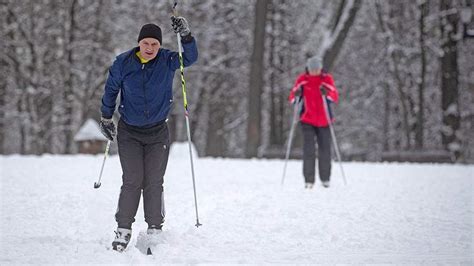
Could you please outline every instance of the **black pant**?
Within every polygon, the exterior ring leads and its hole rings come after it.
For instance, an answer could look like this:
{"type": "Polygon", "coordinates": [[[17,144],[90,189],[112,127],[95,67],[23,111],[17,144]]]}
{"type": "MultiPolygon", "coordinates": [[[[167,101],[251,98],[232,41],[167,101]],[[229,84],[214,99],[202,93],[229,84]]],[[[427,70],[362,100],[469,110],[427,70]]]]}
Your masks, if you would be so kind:
{"type": "Polygon", "coordinates": [[[318,150],[318,162],[319,174],[321,181],[329,181],[331,172],[331,136],[329,127],[316,127],[305,123],[301,123],[301,125],[303,136],[303,173],[306,183],[315,183],[315,137],[317,138],[318,150]]]}
{"type": "Polygon", "coordinates": [[[131,228],[131,224],[135,221],[135,216],[138,208],[141,195],[143,191],[145,221],[150,225],[156,225],[160,227],[164,221],[165,213],[163,195],[163,182],[168,160],[169,150],[169,135],[167,123],[163,122],[149,128],[139,128],[131,126],[120,120],[118,126],[118,133],[117,135],[119,155],[123,173],[122,178],[123,182],[120,193],[117,211],[115,217],[120,228],[131,228]]]}

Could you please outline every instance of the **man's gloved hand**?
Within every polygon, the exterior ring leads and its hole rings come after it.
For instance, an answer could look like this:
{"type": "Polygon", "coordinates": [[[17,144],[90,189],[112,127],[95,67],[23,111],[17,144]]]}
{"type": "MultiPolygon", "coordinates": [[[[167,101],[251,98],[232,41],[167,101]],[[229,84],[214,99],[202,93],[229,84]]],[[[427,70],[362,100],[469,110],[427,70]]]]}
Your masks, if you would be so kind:
{"type": "Polygon", "coordinates": [[[101,116],[100,125],[101,133],[109,140],[113,142],[116,136],[116,128],[114,123],[112,119],[111,118],[109,119],[102,117],[101,116]]]}
{"type": "Polygon", "coordinates": [[[181,37],[185,37],[191,34],[187,20],[183,17],[178,16],[171,16],[172,26],[173,29],[175,33],[179,33],[181,37]]]}

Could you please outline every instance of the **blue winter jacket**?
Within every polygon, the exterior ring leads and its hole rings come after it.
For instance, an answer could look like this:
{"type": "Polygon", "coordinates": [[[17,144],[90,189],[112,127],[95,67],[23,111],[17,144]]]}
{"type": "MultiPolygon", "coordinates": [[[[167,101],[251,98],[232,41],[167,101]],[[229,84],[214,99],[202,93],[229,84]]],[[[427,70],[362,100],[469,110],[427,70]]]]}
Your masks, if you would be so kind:
{"type": "MultiPolygon", "coordinates": [[[[105,90],[102,100],[102,105],[101,110],[103,118],[111,118],[115,110],[117,94],[121,92],[119,111],[121,118],[125,123],[133,126],[144,127],[152,126],[166,119],[171,107],[173,101],[172,84],[175,72],[180,66],[178,52],[175,52],[160,48],[156,57],[143,65],[135,53],[139,50],[139,46],[128,51],[117,56],[113,64],[109,70],[109,75],[105,85],[105,90]]],[[[193,37],[191,41],[186,43],[182,42],[183,50],[183,62],[185,67],[189,66],[197,61],[198,53],[195,39],[193,37]]]]}

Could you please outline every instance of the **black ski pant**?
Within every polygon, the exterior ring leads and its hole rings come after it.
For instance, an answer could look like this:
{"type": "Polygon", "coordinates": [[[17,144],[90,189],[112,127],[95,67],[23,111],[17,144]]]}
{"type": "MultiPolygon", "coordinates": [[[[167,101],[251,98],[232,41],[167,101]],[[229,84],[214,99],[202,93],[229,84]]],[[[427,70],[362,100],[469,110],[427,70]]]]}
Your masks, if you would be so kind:
{"type": "Polygon", "coordinates": [[[164,221],[165,213],[163,195],[163,183],[169,155],[169,135],[167,123],[164,121],[150,128],[140,128],[128,125],[120,119],[118,126],[118,131],[117,138],[119,155],[123,173],[122,179],[123,183],[121,187],[117,211],[115,217],[119,227],[131,229],[131,225],[135,220],[135,216],[138,208],[141,195],[143,190],[143,201],[145,220],[149,225],[156,225],[160,228],[164,221]]]}
{"type": "Polygon", "coordinates": [[[306,183],[314,183],[315,181],[315,138],[316,136],[318,147],[318,162],[319,176],[322,181],[329,181],[331,172],[331,135],[329,127],[317,127],[301,122],[301,126],[303,135],[303,173],[306,183]]]}

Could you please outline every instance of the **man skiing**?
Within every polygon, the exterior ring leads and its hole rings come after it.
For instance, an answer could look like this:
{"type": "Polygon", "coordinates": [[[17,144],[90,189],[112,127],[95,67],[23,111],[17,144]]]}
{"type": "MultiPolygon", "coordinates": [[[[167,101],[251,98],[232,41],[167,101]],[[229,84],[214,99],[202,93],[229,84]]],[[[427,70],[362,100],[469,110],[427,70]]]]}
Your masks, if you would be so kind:
{"type": "MultiPolygon", "coordinates": [[[[295,85],[291,90],[289,100],[294,104],[298,104],[297,99],[302,98],[302,106],[300,114],[300,119],[303,136],[303,173],[305,180],[305,188],[312,188],[315,182],[315,138],[316,136],[318,147],[318,161],[319,175],[323,186],[327,188],[330,184],[331,164],[331,134],[323,102],[323,97],[327,102],[329,108],[331,102],[338,103],[338,92],[334,84],[333,78],[330,74],[323,71],[322,60],[318,56],[307,59],[306,72],[298,76],[296,80],[295,85]]],[[[329,115],[332,119],[331,111],[328,107],[329,115]]]]}
{"type": "MultiPolygon", "coordinates": [[[[159,233],[163,226],[165,215],[163,192],[164,175],[166,170],[169,152],[169,134],[166,120],[173,102],[172,85],[175,71],[180,67],[178,52],[174,52],[161,48],[162,40],[162,33],[160,27],[154,24],[147,24],[142,26],[138,38],[138,46],[117,56],[109,71],[102,100],[100,128],[103,134],[113,142],[117,136],[119,156],[123,173],[122,178],[122,184],[115,216],[118,226],[112,246],[114,250],[123,251],[127,246],[131,237],[131,229],[138,208],[141,195],[143,191],[145,221],[148,225],[147,234],[159,233]],[[120,96],[118,132],[112,119],[116,105],[116,99],[120,91],[120,96]]],[[[198,54],[196,42],[190,31],[186,18],[171,16],[173,30],[180,35],[183,48],[183,62],[185,67],[189,66],[197,60],[198,54]]]]}

